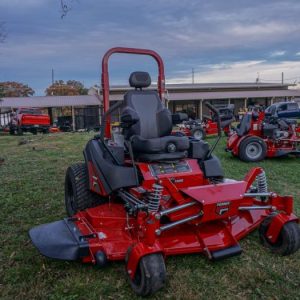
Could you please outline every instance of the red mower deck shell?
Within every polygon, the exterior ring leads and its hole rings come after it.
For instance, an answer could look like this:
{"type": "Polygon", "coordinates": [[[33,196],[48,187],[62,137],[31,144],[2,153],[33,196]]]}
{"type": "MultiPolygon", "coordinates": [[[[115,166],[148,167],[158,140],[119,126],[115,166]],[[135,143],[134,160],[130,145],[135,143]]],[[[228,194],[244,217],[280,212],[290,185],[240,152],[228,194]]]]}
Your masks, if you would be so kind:
{"type": "MultiPolygon", "coordinates": [[[[137,217],[127,217],[123,204],[112,202],[80,212],[73,217],[78,228],[83,235],[94,235],[96,238],[89,238],[90,256],[84,258],[83,261],[95,263],[94,255],[100,250],[104,252],[109,260],[124,260],[129,247],[138,247],[133,257],[129,256],[130,270],[130,277],[134,276],[137,264],[140,258],[150,253],[161,252],[166,256],[190,253],[203,253],[209,257],[211,252],[231,247],[237,244],[239,240],[256,228],[260,223],[272,210],[270,209],[250,210],[240,211],[239,208],[261,205],[261,201],[254,198],[243,196],[256,177],[255,175],[261,173],[261,168],[254,168],[246,175],[245,180],[215,185],[209,184],[199,186],[194,179],[196,170],[185,176],[179,175],[170,177],[170,175],[159,175],[158,180],[165,189],[165,193],[163,197],[162,210],[193,201],[197,202],[194,206],[172,213],[169,217],[172,222],[179,220],[192,215],[200,216],[192,222],[180,225],[158,235],[156,231],[161,225],[155,214],[139,213],[137,217]],[[184,181],[177,184],[172,182],[174,178],[184,178],[184,181]],[[178,195],[176,200],[172,197],[176,191],[178,195]]],[[[292,197],[282,197],[274,193],[265,205],[275,206],[283,212],[278,214],[274,226],[270,227],[268,234],[276,238],[282,227],[286,222],[299,220],[292,213],[292,197]]],[[[145,180],[140,188],[148,188],[156,180],[146,168],[146,164],[142,164],[141,169],[145,180]]],[[[193,159],[188,161],[193,164],[193,159]]],[[[137,190],[133,194],[138,195],[137,190]]]]}

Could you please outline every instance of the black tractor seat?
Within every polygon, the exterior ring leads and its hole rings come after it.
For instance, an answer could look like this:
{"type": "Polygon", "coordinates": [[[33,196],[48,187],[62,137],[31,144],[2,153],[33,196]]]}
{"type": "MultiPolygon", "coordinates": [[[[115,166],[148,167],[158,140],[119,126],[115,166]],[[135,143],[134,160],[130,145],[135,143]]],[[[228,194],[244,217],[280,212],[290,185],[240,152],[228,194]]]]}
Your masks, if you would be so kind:
{"type": "Polygon", "coordinates": [[[175,136],[171,134],[173,124],[171,112],[163,106],[162,102],[157,92],[149,90],[145,91],[141,89],[151,85],[151,79],[148,73],[144,72],[133,72],[130,76],[129,81],[130,85],[136,89],[126,93],[124,97],[124,106],[121,113],[121,122],[125,139],[131,143],[132,148],[135,158],[142,161],[171,160],[177,160],[185,157],[189,146],[189,141],[188,137],[175,136]]]}
{"type": "Polygon", "coordinates": [[[251,127],[251,121],[252,115],[249,113],[248,113],[244,115],[240,123],[238,128],[236,130],[238,136],[241,137],[247,134],[249,131],[251,127]]]}

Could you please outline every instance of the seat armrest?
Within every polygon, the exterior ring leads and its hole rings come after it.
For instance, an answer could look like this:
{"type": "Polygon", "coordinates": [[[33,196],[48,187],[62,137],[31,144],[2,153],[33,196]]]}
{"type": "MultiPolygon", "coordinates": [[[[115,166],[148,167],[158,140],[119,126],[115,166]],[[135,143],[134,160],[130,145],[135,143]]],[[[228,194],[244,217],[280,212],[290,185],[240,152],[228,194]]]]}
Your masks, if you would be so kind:
{"type": "Polygon", "coordinates": [[[139,121],[139,118],[135,111],[128,109],[129,110],[124,110],[121,116],[121,127],[124,128],[128,128],[135,124],[139,121]]]}

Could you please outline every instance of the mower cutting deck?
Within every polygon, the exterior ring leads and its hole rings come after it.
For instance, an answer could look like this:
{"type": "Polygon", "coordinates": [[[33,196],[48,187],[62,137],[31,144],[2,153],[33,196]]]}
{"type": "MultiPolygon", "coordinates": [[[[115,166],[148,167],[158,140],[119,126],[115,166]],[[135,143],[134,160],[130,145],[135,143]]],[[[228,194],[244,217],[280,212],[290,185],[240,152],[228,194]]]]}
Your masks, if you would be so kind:
{"type": "Polygon", "coordinates": [[[65,186],[65,200],[68,219],[38,226],[30,230],[30,236],[33,243],[43,255],[57,259],[72,260],[80,260],[85,263],[92,263],[102,267],[109,261],[125,260],[127,273],[133,290],[138,294],[144,296],[152,294],[165,285],[166,277],[165,258],[170,255],[194,253],[203,253],[212,261],[240,254],[242,250],[238,241],[256,228],[260,227],[260,237],[264,245],[273,251],[283,255],[294,253],[300,246],[300,231],[298,225],[298,219],[293,213],[293,198],[289,196],[280,196],[267,190],[266,173],[260,168],[253,168],[241,182],[225,178],[220,162],[212,153],[221,135],[220,117],[217,110],[208,103],[206,105],[218,116],[217,120],[219,137],[212,148],[205,142],[171,135],[172,121],[177,122],[183,115],[172,115],[163,105],[164,81],[164,69],[162,60],[156,52],[148,50],[124,48],[113,48],[104,55],[102,66],[102,83],[105,113],[103,117],[101,134],[88,142],[84,151],[85,162],[71,166],[67,171],[65,186]],[[114,53],[129,53],[153,56],[157,62],[159,67],[158,88],[159,93],[143,89],[151,85],[150,75],[145,72],[135,72],[130,75],[129,83],[134,89],[125,94],[124,101],[109,108],[108,58],[114,53]],[[110,114],[122,106],[121,125],[124,144],[119,140],[112,141],[110,131],[110,114]]]}
{"type": "Polygon", "coordinates": [[[296,120],[276,117],[262,111],[252,111],[243,116],[238,128],[235,133],[228,138],[226,151],[231,152],[234,156],[238,156],[242,160],[248,162],[256,162],[266,158],[279,157],[290,155],[300,156],[300,127],[296,120]]]}

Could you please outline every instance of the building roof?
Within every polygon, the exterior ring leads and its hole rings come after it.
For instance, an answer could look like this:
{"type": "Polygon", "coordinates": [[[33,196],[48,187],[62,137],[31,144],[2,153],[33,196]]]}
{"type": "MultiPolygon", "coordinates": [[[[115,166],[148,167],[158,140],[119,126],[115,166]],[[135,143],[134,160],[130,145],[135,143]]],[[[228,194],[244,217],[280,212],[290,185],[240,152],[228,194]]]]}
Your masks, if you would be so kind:
{"type": "Polygon", "coordinates": [[[229,99],[262,98],[271,98],[275,97],[279,98],[288,97],[300,97],[300,89],[290,89],[288,90],[271,90],[249,91],[241,91],[219,92],[207,92],[173,93],[169,93],[168,100],[174,101],[179,100],[189,100],[212,99],[229,99]]]}
{"type": "MultiPolygon", "coordinates": [[[[222,90],[259,90],[264,89],[262,90],[277,89],[288,89],[289,86],[295,86],[291,84],[267,83],[196,83],[194,84],[166,84],[166,88],[169,92],[176,91],[187,91],[185,90],[191,91],[195,90],[196,91],[201,91],[222,90]]],[[[116,85],[111,87],[111,92],[114,93],[125,92],[133,88],[126,85],[116,85]]],[[[156,85],[151,85],[148,89],[156,89],[156,85]]]]}
{"type": "MultiPolygon", "coordinates": [[[[257,98],[271,98],[275,97],[279,98],[288,97],[300,97],[300,89],[288,89],[286,90],[262,90],[256,91],[249,90],[239,91],[216,91],[204,92],[190,91],[180,92],[172,91],[168,90],[167,99],[171,101],[187,100],[216,99],[234,99],[257,98]]],[[[117,94],[115,93],[110,96],[110,100],[115,101],[123,100],[123,94],[119,93],[117,94]]]]}
{"type": "Polygon", "coordinates": [[[226,88],[231,89],[240,88],[247,89],[251,88],[258,89],[263,88],[261,89],[270,88],[287,88],[292,85],[290,84],[266,83],[260,83],[262,82],[255,83],[247,82],[241,83],[197,83],[191,84],[193,83],[187,84],[166,84],[167,88],[174,89],[222,89],[226,88]]]}
{"type": "MultiPolygon", "coordinates": [[[[172,101],[185,100],[218,99],[234,99],[257,98],[270,98],[275,97],[279,98],[288,97],[300,97],[300,89],[288,89],[288,85],[274,84],[269,84],[237,83],[225,83],[221,84],[181,84],[167,85],[167,98],[172,101]]],[[[21,97],[2,98],[0,102],[0,108],[37,107],[53,107],[76,106],[85,106],[102,105],[101,100],[99,96],[95,95],[83,95],[79,96],[53,96],[21,97]]],[[[111,90],[110,100],[114,101],[123,100],[124,93],[131,88],[130,87],[112,87],[111,90]]]]}
{"type": "Polygon", "coordinates": [[[0,102],[0,108],[4,108],[33,107],[54,107],[75,106],[83,106],[87,105],[91,106],[96,105],[102,105],[99,97],[95,95],[81,95],[79,96],[44,96],[22,97],[12,97],[2,98],[0,102]]]}

